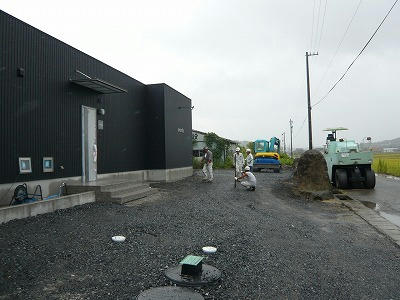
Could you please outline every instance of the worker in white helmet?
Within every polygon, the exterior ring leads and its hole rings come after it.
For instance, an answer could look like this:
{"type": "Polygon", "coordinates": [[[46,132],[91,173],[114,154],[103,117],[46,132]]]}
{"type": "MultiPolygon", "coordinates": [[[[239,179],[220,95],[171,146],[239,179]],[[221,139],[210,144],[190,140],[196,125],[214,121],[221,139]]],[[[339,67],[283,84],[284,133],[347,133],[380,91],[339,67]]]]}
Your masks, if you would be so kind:
{"type": "Polygon", "coordinates": [[[235,168],[235,177],[239,177],[241,175],[244,164],[244,159],[243,155],[240,151],[240,149],[238,146],[235,150],[233,161],[233,164],[235,168]]]}
{"type": "Polygon", "coordinates": [[[212,170],[213,164],[213,156],[212,152],[207,148],[209,147],[204,147],[203,150],[204,154],[202,159],[203,165],[202,171],[204,175],[204,176],[203,180],[205,181],[212,182],[213,180],[213,168],[212,170]]]}
{"type": "Polygon", "coordinates": [[[247,156],[246,159],[246,165],[250,168],[250,172],[254,171],[253,170],[253,165],[254,161],[253,156],[250,149],[246,149],[247,156]]]}
{"type": "Polygon", "coordinates": [[[246,165],[245,169],[240,177],[235,177],[235,180],[240,181],[241,185],[245,187],[247,190],[251,191],[255,191],[256,185],[256,178],[252,172],[250,172],[250,167],[246,165]]]}

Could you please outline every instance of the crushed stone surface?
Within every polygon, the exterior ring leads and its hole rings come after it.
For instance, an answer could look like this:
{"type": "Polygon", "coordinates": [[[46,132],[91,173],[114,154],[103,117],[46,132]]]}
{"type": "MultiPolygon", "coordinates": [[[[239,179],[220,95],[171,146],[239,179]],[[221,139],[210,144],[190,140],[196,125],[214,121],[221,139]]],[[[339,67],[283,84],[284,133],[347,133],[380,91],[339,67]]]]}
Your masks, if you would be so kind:
{"type": "Polygon", "coordinates": [[[217,253],[205,257],[204,263],[214,266],[222,271],[222,279],[216,285],[193,289],[207,299],[400,299],[400,249],[343,206],[336,202],[306,201],[296,197],[281,183],[291,175],[289,170],[280,174],[270,173],[256,173],[258,187],[255,192],[248,192],[239,185],[234,189],[233,170],[217,170],[213,183],[203,183],[199,174],[178,182],[154,185],[161,190],[160,200],[129,207],[108,203],[93,203],[0,225],[0,299],[134,299],[143,291],[153,287],[171,285],[163,274],[167,268],[175,265],[188,254],[203,255],[202,246],[214,246],[218,248],[217,253]],[[115,243],[110,238],[116,235],[123,235],[127,240],[122,243],[115,243]]]}

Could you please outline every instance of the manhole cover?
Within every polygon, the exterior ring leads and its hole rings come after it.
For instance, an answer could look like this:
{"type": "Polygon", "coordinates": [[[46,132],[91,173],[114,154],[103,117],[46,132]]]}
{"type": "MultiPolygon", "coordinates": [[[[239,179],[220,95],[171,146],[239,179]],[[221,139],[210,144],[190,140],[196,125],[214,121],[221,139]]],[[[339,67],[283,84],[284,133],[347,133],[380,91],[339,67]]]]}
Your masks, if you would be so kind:
{"type": "Polygon", "coordinates": [[[200,294],[193,291],[187,288],[168,286],[162,287],[152,288],[141,293],[137,298],[137,300],[158,300],[162,299],[171,300],[205,300],[200,294]]]}
{"type": "Polygon", "coordinates": [[[221,272],[216,268],[206,264],[202,264],[202,272],[198,275],[193,276],[189,276],[181,275],[181,270],[182,266],[178,265],[170,268],[165,271],[165,275],[169,280],[178,285],[185,286],[199,286],[211,284],[219,280],[221,276],[221,272]]]}

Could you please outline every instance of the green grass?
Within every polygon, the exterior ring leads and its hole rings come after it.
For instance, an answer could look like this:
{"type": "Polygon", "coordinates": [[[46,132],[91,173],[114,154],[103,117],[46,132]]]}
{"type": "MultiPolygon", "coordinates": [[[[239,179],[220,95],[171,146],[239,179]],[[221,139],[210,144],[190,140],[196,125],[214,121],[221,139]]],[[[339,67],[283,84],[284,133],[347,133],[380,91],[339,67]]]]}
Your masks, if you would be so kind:
{"type": "Polygon", "coordinates": [[[292,166],[294,162],[294,159],[289,156],[288,154],[283,153],[281,154],[281,158],[280,160],[282,165],[292,166]]]}
{"type": "Polygon", "coordinates": [[[378,173],[396,176],[400,176],[400,153],[381,153],[379,154],[374,154],[374,157],[372,167],[375,172],[378,173]]]}
{"type": "MultiPolygon", "coordinates": [[[[233,165],[233,161],[232,157],[228,156],[225,161],[219,160],[215,160],[213,163],[213,169],[227,169],[234,168],[233,165]]],[[[192,158],[193,164],[193,168],[196,169],[202,169],[203,165],[201,161],[201,159],[195,158],[194,157],[192,158]]]]}

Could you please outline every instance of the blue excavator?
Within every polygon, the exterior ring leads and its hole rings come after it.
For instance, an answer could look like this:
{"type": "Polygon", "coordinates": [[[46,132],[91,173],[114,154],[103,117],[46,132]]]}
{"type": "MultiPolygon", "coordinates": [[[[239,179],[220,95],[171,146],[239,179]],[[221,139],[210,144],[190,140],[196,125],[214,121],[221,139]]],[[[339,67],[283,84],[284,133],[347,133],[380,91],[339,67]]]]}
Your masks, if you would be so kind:
{"type": "Polygon", "coordinates": [[[280,152],[280,141],[277,137],[273,137],[269,140],[256,140],[254,143],[254,149],[255,155],[253,168],[254,172],[262,171],[260,170],[264,169],[272,169],[274,173],[278,173],[281,171],[280,152]]]}

